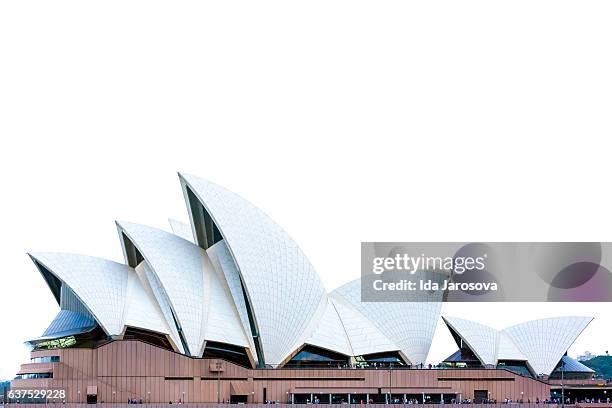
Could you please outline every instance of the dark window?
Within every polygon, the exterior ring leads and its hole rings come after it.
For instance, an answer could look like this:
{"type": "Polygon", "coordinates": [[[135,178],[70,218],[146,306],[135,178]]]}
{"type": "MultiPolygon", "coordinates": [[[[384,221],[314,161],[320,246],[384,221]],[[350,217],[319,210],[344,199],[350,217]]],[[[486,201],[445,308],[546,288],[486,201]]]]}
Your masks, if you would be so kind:
{"type": "Polygon", "coordinates": [[[134,268],[141,263],[145,259],[142,255],[126,234],[122,232],[121,236],[124,243],[124,247],[126,252],[126,254],[128,261],[128,265],[134,268]]]}
{"type": "Polygon", "coordinates": [[[235,363],[245,367],[251,367],[251,362],[245,348],[243,347],[218,342],[208,341],[204,351],[203,357],[208,358],[221,358],[235,363]]]}
{"type": "Polygon", "coordinates": [[[481,367],[482,365],[481,363],[472,351],[472,350],[467,347],[463,347],[444,360],[444,365],[449,367],[456,368],[481,367]]]}
{"type": "Polygon", "coordinates": [[[310,345],[306,345],[283,367],[290,368],[305,368],[328,367],[343,367],[348,365],[349,361],[348,357],[342,354],[331,351],[310,345]]]}
{"type": "Polygon", "coordinates": [[[138,340],[169,350],[173,350],[172,346],[165,335],[142,329],[128,327],[124,335],[124,340],[138,340]]]}
{"type": "Polygon", "coordinates": [[[505,360],[500,360],[497,365],[497,368],[502,369],[506,369],[522,376],[529,377],[533,377],[533,376],[527,365],[525,361],[505,360]]]}
{"type": "Polygon", "coordinates": [[[36,379],[49,378],[53,378],[53,373],[25,373],[23,374],[18,375],[14,378],[17,380],[26,379],[36,379]]]}
{"type": "Polygon", "coordinates": [[[459,350],[444,360],[445,365],[452,367],[463,368],[482,367],[482,364],[471,348],[467,345],[459,335],[451,326],[447,324],[447,326],[456,343],[459,348],[459,350]]]}
{"type": "Polygon", "coordinates": [[[246,292],[244,282],[243,284],[242,277],[240,280],[242,293],[247,311],[247,314],[255,347],[255,351],[258,359],[258,366],[262,368],[265,367],[265,360],[260,336],[259,335],[254,318],[254,314],[250,304],[250,301],[246,292]]]}
{"type": "Polygon", "coordinates": [[[196,196],[189,187],[186,187],[188,202],[192,215],[192,219],[195,227],[197,242],[198,245],[204,249],[207,249],[216,243],[222,240],[223,238],[217,226],[208,212],[204,207],[196,196]]]}
{"type": "Polygon", "coordinates": [[[477,404],[485,403],[488,398],[488,390],[474,390],[474,402],[477,404]]]}
{"type": "Polygon", "coordinates": [[[60,357],[58,356],[45,356],[43,357],[37,357],[31,358],[31,363],[43,363],[58,362],[60,361],[60,357]]]}
{"type": "Polygon", "coordinates": [[[246,404],[248,396],[246,395],[231,395],[230,398],[230,403],[233,404],[246,404]]]}
{"type": "Polygon", "coordinates": [[[399,352],[383,352],[381,353],[376,353],[359,356],[356,357],[356,364],[358,368],[379,367],[392,367],[405,366],[406,364],[402,357],[400,356],[399,352]]]}

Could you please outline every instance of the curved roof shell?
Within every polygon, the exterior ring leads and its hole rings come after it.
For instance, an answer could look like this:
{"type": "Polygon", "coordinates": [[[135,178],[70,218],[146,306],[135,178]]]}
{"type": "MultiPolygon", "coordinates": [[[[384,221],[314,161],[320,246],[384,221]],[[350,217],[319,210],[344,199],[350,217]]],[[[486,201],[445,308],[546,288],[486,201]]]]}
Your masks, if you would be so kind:
{"type": "Polygon", "coordinates": [[[339,317],[345,332],[352,351],[352,356],[358,356],[381,352],[398,351],[401,349],[395,344],[369,319],[342,298],[332,299],[333,305],[339,317]]]}
{"type": "Polygon", "coordinates": [[[443,319],[445,323],[455,331],[455,333],[459,334],[462,340],[474,353],[483,365],[495,365],[497,362],[497,350],[496,346],[498,341],[499,335],[498,331],[490,327],[473,321],[452,317],[448,317],[444,316],[443,319]]]}
{"type": "Polygon", "coordinates": [[[527,361],[534,374],[550,375],[564,355],[580,334],[592,320],[592,317],[583,317],[575,316],[548,318],[529,321],[512,326],[500,331],[482,324],[467,320],[454,317],[444,316],[443,318],[447,325],[458,334],[484,365],[495,365],[501,360],[514,360],[527,361]]]}
{"type": "Polygon", "coordinates": [[[194,241],[191,228],[189,224],[184,223],[184,222],[173,219],[168,219],[168,220],[172,233],[188,241],[193,243],[194,241]]]}
{"type": "MultiPolygon", "coordinates": [[[[205,311],[204,302],[203,251],[193,244],[173,234],[154,228],[142,225],[125,222],[116,222],[119,232],[124,234],[138,250],[157,278],[166,295],[177,323],[178,332],[182,334],[183,339],[190,355],[199,356],[203,351],[204,340],[203,336],[205,311]]],[[[126,240],[121,240],[125,255],[128,251],[126,240]]],[[[127,254],[125,262],[130,262],[127,254]]]]}
{"type": "MultiPolygon", "coordinates": [[[[179,175],[189,205],[191,193],[195,196],[213,222],[216,229],[212,232],[213,241],[198,239],[198,244],[207,249],[211,243],[219,239],[216,235],[218,230],[226,244],[238,270],[255,328],[255,336],[261,343],[261,355],[259,359],[273,365],[280,363],[293,352],[292,348],[308,326],[326,295],[324,287],[312,265],[298,246],[285,231],[260,210],[243,198],[211,182],[186,174],[179,175]]],[[[193,229],[196,229],[194,207],[188,206],[193,229]]],[[[202,237],[202,233],[194,232],[193,236],[202,237]]]]}
{"type": "MultiPolygon", "coordinates": [[[[348,337],[348,330],[341,320],[336,307],[331,299],[328,299],[325,304],[325,308],[321,316],[317,318],[318,323],[314,329],[303,341],[304,344],[308,344],[339,353],[347,356],[351,356],[355,355],[348,337]]],[[[296,348],[299,349],[299,344],[296,348]]]]}
{"type": "Polygon", "coordinates": [[[62,309],[54,322],[45,335],[57,334],[60,327],[83,325],[90,315],[109,336],[121,336],[127,326],[141,328],[169,335],[169,330],[153,298],[148,296],[137,275],[136,271],[128,266],[105,259],[75,254],[61,253],[32,253],[31,257],[43,274],[50,273],[62,282],[60,305],[62,309]]]}
{"type": "Polygon", "coordinates": [[[415,302],[361,302],[361,283],[359,279],[348,283],[333,291],[330,295],[333,299],[340,299],[346,302],[366,318],[395,345],[397,350],[401,351],[411,364],[419,364],[425,362],[435,331],[440,314],[442,304],[433,296],[430,302],[421,301],[415,302]]]}
{"type": "Polygon", "coordinates": [[[123,317],[126,300],[126,291],[128,276],[130,268],[125,265],[103,259],[75,254],[61,253],[31,253],[31,258],[69,287],[88,310],[90,314],[94,316],[106,333],[112,336],[121,334],[123,330],[123,317]]]}
{"type": "MultiPolygon", "coordinates": [[[[206,340],[210,340],[242,346],[248,345],[230,294],[225,288],[206,251],[186,240],[173,234],[151,227],[123,222],[117,222],[120,234],[124,234],[139,252],[146,264],[145,275],[164,313],[168,325],[175,325],[190,355],[198,357],[203,355],[206,340]]],[[[122,243],[127,262],[128,243],[122,238],[122,243]]]]}
{"type": "Polygon", "coordinates": [[[497,360],[509,360],[524,361],[528,359],[518,348],[511,339],[504,331],[500,332],[498,337],[497,352],[497,360]]]}
{"type": "MultiPolygon", "coordinates": [[[[245,334],[247,338],[248,343],[251,350],[255,350],[255,347],[251,331],[247,306],[243,291],[239,273],[234,261],[224,240],[222,240],[210,247],[207,251],[215,268],[224,278],[224,283],[232,298],[245,334]]],[[[253,355],[254,359],[257,360],[257,356],[253,355]]]]}
{"type": "Polygon", "coordinates": [[[563,356],[581,333],[592,320],[592,317],[568,316],[534,320],[512,326],[503,330],[511,339],[527,358],[535,373],[549,375],[554,369],[563,356]]]}

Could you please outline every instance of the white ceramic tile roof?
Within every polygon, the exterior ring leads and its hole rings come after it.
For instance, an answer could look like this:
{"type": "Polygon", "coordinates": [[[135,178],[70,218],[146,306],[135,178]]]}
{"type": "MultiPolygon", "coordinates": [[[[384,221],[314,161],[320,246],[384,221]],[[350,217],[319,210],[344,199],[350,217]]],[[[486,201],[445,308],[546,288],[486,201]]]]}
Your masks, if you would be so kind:
{"type": "MultiPolygon", "coordinates": [[[[127,326],[135,327],[153,331],[163,334],[169,334],[170,330],[163,317],[155,299],[147,294],[136,271],[128,266],[105,259],[73,254],[55,253],[39,253],[30,255],[63,282],[62,293],[68,291],[73,294],[78,301],[96,320],[109,336],[120,336],[127,326]]],[[[62,299],[62,310],[75,310],[73,303],[66,305],[66,300],[62,299]]]]}
{"type": "Polygon", "coordinates": [[[484,365],[496,365],[497,361],[497,352],[496,347],[498,340],[498,331],[488,326],[472,321],[454,317],[444,316],[443,319],[447,325],[455,331],[475,354],[484,365]]]}
{"type": "Polygon", "coordinates": [[[171,333],[170,329],[155,299],[152,294],[148,294],[135,271],[128,272],[126,303],[123,322],[127,326],[144,329],[167,335],[171,333]]]}
{"type": "Polygon", "coordinates": [[[509,360],[524,361],[528,358],[521,352],[510,338],[505,332],[501,331],[498,336],[497,360],[509,360]]]}
{"type": "Polygon", "coordinates": [[[397,346],[409,360],[411,364],[419,364],[425,362],[435,331],[442,306],[442,302],[361,302],[361,283],[359,279],[348,283],[333,291],[331,295],[334,299],[340,297],[344,299],[368,319],[397,346]]]}
{"type": "Polygon", "coordinates": [[[129,267],[109,260],[76,254],[60,253],[32,253],[31,257],[42,265],[64,283],[69,286],[74,293],[96,319],[107,334],[112,336],[121,334],[123,330],[123,316],[125,303],[128,274],[131,270],[129,267]]]}
{"type": "Polygon", "coordinates": [[[188,241],[193,243],[194,241],[191,228],[189,224],[173,219],[168,219],[170,226],[172,232],[176,235],[188,241]]]}
{"type": "Polygon", "coordinates": [[[206,315],[204,297],[203,260],[205,253],[202,249],[186,240],[175,235],[158,229],[142,225],[125,222],[117,222],[118,230],[126,235],[142,255],[156,276],[163,287],[179,325],[179,332],[181,328],[191,356],[201,356],[204,344],[204,319],[206,315]]]}
{"type": "Polygon", "coordinates": [[[209,311],[206,318],[205,339],[230,344],[246,347],[250,346],[245,333],[228,287],[224,281],[225,278],[216,271],[213,266],[210,259],[206,256],[205,261],[204,286],[205,290],[204,297],[206,303],[205,310],[209,311]]]}
{"type": "MultiPolygon", "coordinates": [[[[221,240],[209,248],[207,252],[215,269],[225,277],[224,282],[228,289],[234,302],[234,305],[237,311],[245,334],[251,350],[255,350],[250,327],[247,310],[241,287],[239,272],[224,240],[221,240]]],[[[255,352],[252,356],[256,359],[255,352]]]]}
{"type": "Polygon", "coordinates": [[[159,304],[167,325],[175,327],[171,337],[180,341],[172,314],[173,310],[184,333],[191,355],[201,356],[208,340],[243,346],[249,346],[238,315],[229,291],[224,284],[224,278],[217,273],[206,251],[180,237],[154,228],[121,222],[118,226],[133,242],[145,259],[143,272],[159,304]]]}
{"type": "Polygon", "coordinates": [[[330,298],[325,300],[325,308],[322,315],[316,319],[318,323],[313,332],[302,342],[304,343],[340,353],[349,356],[353,356],[354,354],[345,329],[333,303],[330,298]]]}
{"type": "Polygon", "coordinates": [[[156,300],[160,310],[170,331],[170,336],[175,346],[181,353],[185,353],[183,345],[175,323],[172,310],[168,296],[165,291],[158,278],[146,261],[142,261],[135,269],[143,285],[153,296],[156,300]]]}
{"type": "Polygon", "coordinates": [[[512,340],[527,358],[531,366],[536,374],[544,374],[549,375],[555,368],[557,364],[572,344],[580,334],[592,320],[592,317],[581,317],[572,316],[568,317],[559,317],[542,319],[530,321],[513,326],[503,330],[512,340]]]}
{"type": "Polygon", "coordinates": [[[395,344],[372,323],[367,317],[363,315],[344,299],[340,297],[331,299],[335,309],[339,316],[351,346],[354,355],[358,356],[375,353],[390,351],[398,351],[401,349],[395,344]]]}
{"type": "Polygon", "coordinates": [[[484,364],[496,364],[500,360],[519,360],[526,361],[536,374],[550,374],[576,339],[588,324],[592,321],[592,317],[559,317],[534,320],[512,326],[500,331],[476,322],[452,317],[444,316],[444,321],[461,337],[484,364]]]}
{"type": "Polygon", "coordinates": [[[190,175],[179,174],[184,189],[190,188],[209,213],[220,231],[235,261],[245,285],[261,340],[266,364],[279,364],[292,352],[292,348],[310,324],[325,293],[324,287],[313,267],[298,246],[279,226],[260,210],[241,197],[217,185],[190,175]]]}

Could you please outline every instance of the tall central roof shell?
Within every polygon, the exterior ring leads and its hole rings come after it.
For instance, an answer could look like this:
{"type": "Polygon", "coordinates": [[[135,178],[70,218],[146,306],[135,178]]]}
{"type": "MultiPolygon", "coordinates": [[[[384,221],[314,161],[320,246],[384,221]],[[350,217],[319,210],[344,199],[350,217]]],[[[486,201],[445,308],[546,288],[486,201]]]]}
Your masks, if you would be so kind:
{"type": "Polygon", "coordinates": [[[301,250],[285,231],[260,210],[238,195],[208,181],[189,175],[179,174],[187,202],[197,244],[206,249],[214,242],[217,231],[225,241],[235,263],[238,271],[251,318],[251,332],[260,343],[259,360],[268,364],[279,364],[292,352],[292,348],[310,322],[322,303],[326,301],[325,289],[313,267],[301,250]],[[199,223],[197,215],[203,213],[206,220],[209,216],[215,226],[205,240],[203,231],[198,230],[200,224],[205,229],[205,223],[199,223]],[[199,201],[194,203],[193,195],[199,201]]]}

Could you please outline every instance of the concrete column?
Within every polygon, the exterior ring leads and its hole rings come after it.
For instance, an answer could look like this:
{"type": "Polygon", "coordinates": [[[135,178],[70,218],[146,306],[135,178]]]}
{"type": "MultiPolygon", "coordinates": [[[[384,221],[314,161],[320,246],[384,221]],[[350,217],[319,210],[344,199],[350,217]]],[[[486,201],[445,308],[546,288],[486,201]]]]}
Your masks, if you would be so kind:
{"type": "Polygon", "coordinates": [[[440,394],[441,399],[441,403],[445,402],[444,401],[444,397],[443,394],[440,394]]]}
{"type": "Polygon", "coordinates": [[[310,402],[311,404],[314,403],[313,397],[313,393],[311,393],[310,396],[310,402]]]}
{"type": "Polygon", "coordinates": [[[291,404],[293,405],[295,403],[294,400],[294,395],[292,392],[291,397],[291,404]]]}
{"type": "Polygon", "coordinates": [[[369,404],[369,393],[367,393],[366,396],[366,404],[369,404]]]}
{"type": "Polygon", "coordinates": [[[330,392],[329,397],[329,405],[333,404],[332,403],[332,395],[330,392]]]}

